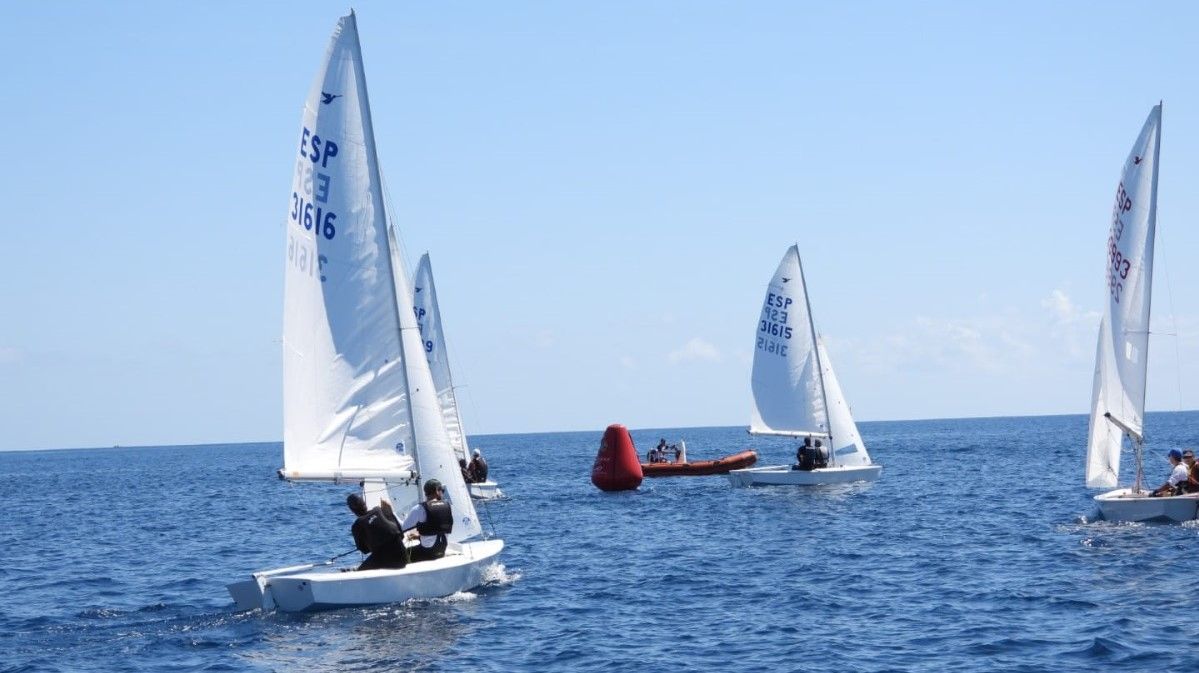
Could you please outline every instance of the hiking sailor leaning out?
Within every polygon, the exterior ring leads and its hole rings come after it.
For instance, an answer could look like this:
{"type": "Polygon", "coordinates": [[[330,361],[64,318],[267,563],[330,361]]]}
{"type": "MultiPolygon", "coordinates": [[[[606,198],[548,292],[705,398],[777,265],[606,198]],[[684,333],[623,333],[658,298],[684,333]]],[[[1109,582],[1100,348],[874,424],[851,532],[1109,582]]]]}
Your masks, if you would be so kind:
{"type": "Polygon", "coordinates": [[[447,546],[446,535],[453,530],[453,516],[450,503],[443,500],[442,485],[437,479],[431,479],[424,484],[425,502],[419,503],[410,510],[400,527],[410,539],[419,538],[419,543],[409,549],[411,562],[431,560],[443,557],[447,546]]]}
{"type": "Polygon", "coordinates": [[[377,507],[368,509],[362,496],[355,493],[347,496],[347,505],[357,517],[351,528],[352,537],[358,550],[369,555],[357,569],[364,570],[383,568],[403,568],[407,562],[407,555],[404,548],[398,523],[389,502],[385,500],[377,507]]]}

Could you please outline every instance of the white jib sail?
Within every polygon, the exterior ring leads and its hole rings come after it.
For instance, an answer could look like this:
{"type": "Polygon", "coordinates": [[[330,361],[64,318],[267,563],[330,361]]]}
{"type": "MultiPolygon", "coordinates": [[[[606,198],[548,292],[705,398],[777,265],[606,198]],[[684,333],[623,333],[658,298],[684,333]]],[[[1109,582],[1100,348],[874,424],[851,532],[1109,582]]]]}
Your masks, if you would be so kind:
{"type": "Polygon", "coordinates": [[[1157,179],[1160,142],[1161,104],[1150,113],[1125,163],[1117,191],[1107,243],[1107,269],[1108,303],[1099,331],[1087,455],[1086,482],[1089,487],[1113,487],[1117,485],[1122,438],[1125,431],[1136,440],[1142,438],[1146,385],[1146,374],[1156,213],[1157,179]]]}
{"type": "Polygon", "coordinates": [[[755,329],[755,347],[751,382],[754,402],[751,418],[750,431],[756,434],[783,434],[787,435],[828,434],[828,416],[826,412],[823,387],[799,253],[797,246],[791,246],[786,252],[768,286],[755,329]]]}
{"type": "Polygon", "coordinates": [[[409,418],[387,231],[370,132],[369,111],[354,15],[340,19],[305,104],[286,224],[286,257],[283,342],[285,476],[297,479],[353,479],[369,476],[399,475],[411,470],[414,439],[409,418]]]}
{"type": "Polygon", "coordinates": [[[447,348],[430,258],[427,252],[421,258],[414,280],[414,309],[425,351],[441,407],[443,421],[457,458],[469,459],[469,450],[453,385],[447,348]]]}
{"type": "Polygon", "coordinates": [[[862,441],[848,404],[834,372],[824,344],[818,340],[818,345],[823,372],[823,379],[829,412],[829,423],[831,431],[831,451],[834,464],[844,466],[861,466],[870,465],[871,461],[862,441]]]}
{"type": "MultiPolygon", "coordinates": [[[[396,254],[395,284],[399,298],[399,314],[408,379],[411,390],[412,412],[414,421],[417,467],[423,482],[435,478],[442,483],[444,490],[443,496],[451,504],[455,520],[453,531],[447,536],[450,541],[459,541],[481,534],[481,525],[467,487],[465,483],[442,418],[442,412],[420,334],[411,300],[413,293],[401,258],[396,254]]],[[[398,245],[393,239],[393,248],[398,251],[398,245]]]]}

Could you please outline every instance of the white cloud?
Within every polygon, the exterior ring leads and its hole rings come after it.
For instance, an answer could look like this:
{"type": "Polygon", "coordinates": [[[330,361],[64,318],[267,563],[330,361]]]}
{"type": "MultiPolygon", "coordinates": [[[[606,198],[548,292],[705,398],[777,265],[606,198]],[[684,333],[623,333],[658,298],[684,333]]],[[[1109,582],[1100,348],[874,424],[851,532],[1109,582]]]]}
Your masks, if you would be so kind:
{"type": "Polygon", "coordinates": [[[678,349],[668,354],[669,363],[676,364],[683,362],[698,361],[720,362],[722,357],[715,345],[698,337],[694,337],[678,349]]]}

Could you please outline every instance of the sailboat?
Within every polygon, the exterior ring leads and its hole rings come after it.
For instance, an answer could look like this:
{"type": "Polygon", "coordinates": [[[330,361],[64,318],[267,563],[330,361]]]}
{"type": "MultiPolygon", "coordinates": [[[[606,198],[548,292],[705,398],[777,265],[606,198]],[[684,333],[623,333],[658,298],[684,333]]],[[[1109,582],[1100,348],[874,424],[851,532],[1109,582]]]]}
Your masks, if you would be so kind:
{"type": "Polygon", "coordinates": [[[880,475],[882,467],[872,463],[861,439],[823,343],[817,336],[812,316],[798,247],[794,244],[786,252],[769,284],[756,327],[752,376],[753,408],[749,433],[764,436],[810,437],[829,446],[827,466],[799,470],[791,465],[776,465],[729,471],[728,477],[734,486],[782,485],[817,485],[876,480],[880,475]]]}
{"type": "MultiPolygon", "coordinates": [[[[459,411],[448,358],[448,354],[429,254],[425,253],[420,260],[414,282],[414,309],[424,349],[440,405],[443,421],[456,457],[469,462],[472,456],[459,411]]],[[[503,496],[497,484],[492,479],[468,484],[470,495],[477,499],[493,499],[503,496]]]]}
{"type": "Polygon", "coordinates": [[[1088,488],[1114,488],[1118,483],[1120,460],[1125,438],[1132,444],[1136,469],[1133,486],[1104,492],[1094,498],[1104,519],[1117,521],[1186,520],[1195,518],[1199,494],[1153,498],[1144,488],[1144,416],[1156,217],[1161,121],[1161,103],[1152,109],[1124,165],[1116,196],[1107,245],[1107,305],[1099,330],[1088,440],[1085,479],[1088,488]]]}
{"type": "Polygon", "coordinates": [[[393,569],[341,572],[328,561],[261,571],[228,586],[238,609],[297,611],[387,603],[445,596],[480,585],[503,547],[502,539],[481,539],[481,526],[463,481],[444,424],[411,304],[411,293],[388,221],[354,13],[340,19],[305,104],[286,225],[285,282],[283,345],[284,395],[284,465],[278,476],[294,482],[359,483],[369,508],[387,497],[400,517],[420,500],[423,482],[436,478],[442,483],[456,518],[445,557],[393,569]]]}

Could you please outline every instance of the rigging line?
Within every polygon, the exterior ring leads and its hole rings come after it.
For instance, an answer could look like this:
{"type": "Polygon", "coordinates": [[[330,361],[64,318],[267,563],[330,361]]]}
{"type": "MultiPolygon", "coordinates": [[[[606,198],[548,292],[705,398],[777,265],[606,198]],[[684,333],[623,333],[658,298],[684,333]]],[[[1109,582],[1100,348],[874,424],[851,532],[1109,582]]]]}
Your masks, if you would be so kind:
{"type": "Polygon", "coordinates": [[[1164,280],[1166,284],[1167,298],[1169,306],[1170,319],[1173,327],[1173,332],[1167,335],[1172,336],[1175,348],[1176,362],[1175,368],[1178,398],[1178,411],[1182,411],[1182,388],[1180,342],[1178,335],[1177,317],[1174,306],[1169,270],[1168,258],[1165,252],[1168,248],[1164,240],[1164,236],[1159,226],[1155,234],[1162,243],[1161,247],[1160,245],[1164,280]]]}

